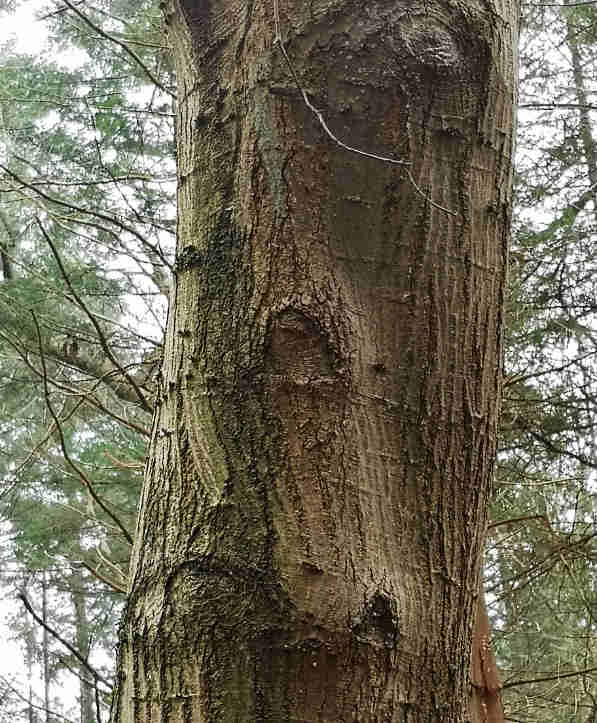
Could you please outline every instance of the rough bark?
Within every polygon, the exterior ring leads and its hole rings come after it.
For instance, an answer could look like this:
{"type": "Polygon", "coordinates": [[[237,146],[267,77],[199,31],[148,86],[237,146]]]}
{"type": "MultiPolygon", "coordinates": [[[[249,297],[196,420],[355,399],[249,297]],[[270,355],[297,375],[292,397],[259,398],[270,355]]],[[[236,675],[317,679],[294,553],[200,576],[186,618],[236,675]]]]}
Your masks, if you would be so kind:
{"type": "Polygon", "coordinates": [[[509,220],[518,7],[508,0],[410,0],[368,3],[333,0],[280,4],[280,30],[293,73],[277,43],[273,3],[173,0],[165,8],[179,83],[177,127],[179,190],[178,256],[161,383],[132,564],[130,595],[121,631],[120,678],[112,715],[117,723],[249,721],[360,722],[391,721],[461,723],[470,719],[472,629],[501,388],[502,308],[509,220]],[[350,152],[331,139],[297,87],[298,82],[338,139],[363,151],[408,162],[404,166],[350,152]]]}

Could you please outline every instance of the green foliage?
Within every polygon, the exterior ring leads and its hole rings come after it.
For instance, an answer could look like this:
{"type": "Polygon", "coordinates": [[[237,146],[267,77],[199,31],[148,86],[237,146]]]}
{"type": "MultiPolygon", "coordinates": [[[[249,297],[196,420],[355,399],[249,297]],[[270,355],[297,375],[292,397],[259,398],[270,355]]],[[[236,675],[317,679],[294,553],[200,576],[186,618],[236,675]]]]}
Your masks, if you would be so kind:
{"type": "MultiPolygon", "coordinates": [[[[100,661],[111,660],[118,609],[122,602],[152,409],[153,381],[159,358],[175,232],[172,84],[159,13],[154,3],[100,2],[91,7],[65,3],[47,12],[48,40],[37,56],[19,55],[7,48],[0,69],[0,509],[11,528],[12,552],[10,580],[39,613],[46,590],[49,624],[109,677],[100,661]]],[[[50,649],[49,679],[53,686],[81,664],[64,646],[27,617],[28,625],[14,626],[26,638],[50,649]]],[[[23,609],[19,602],[17,620],[23,620],[23,609]]]]}
{"type": "Polygon", "coordinates": [[[587,29],[594,26],[594,9],[587,6],[560,11],[547,7],[528,7],[521,53],[521,103],[523,108],[519,133],[519,155],[506,352],[507,373],[501,431],[501,445],[488,546],[487,585],[495,631],[495,642],[505,684],[503,697],[508,719],[557,723],[594,720],[597,713],[597,656],[595,652],[597,596],[597,450],[595,439],[597,416],[597,300],[594,281],[597,271],[594,251],[597,229],[597,163],[587,99],[597,89],[593,41],[587,29]]]}

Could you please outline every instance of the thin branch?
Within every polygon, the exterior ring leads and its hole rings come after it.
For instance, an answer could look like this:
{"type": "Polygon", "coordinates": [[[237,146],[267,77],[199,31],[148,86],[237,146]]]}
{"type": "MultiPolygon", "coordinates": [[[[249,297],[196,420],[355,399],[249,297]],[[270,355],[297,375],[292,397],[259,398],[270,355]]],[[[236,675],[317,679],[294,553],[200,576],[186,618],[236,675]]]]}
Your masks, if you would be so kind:
{"type": "Polygon", "coordinates": [[[67,641],[49,625],[37,615],[27,597],[23,592],[19,592],[17,596],[22,602],[35,621],[44,628],[57,640],[69,650],[86,668],[93,676],[95,680],[100,682],[111,690],[113,688],[112,684],[90,665],[88,661],[67,641]]]}
{"type": "Polygon", "coordinates": [[[575,460],[592,469],[597,469],[597,461],[592,460],[582,454],[576,453],[562,448],[558,446],[545,436],[534,430],[526,422],[523,418],[519,417],[518,421],[523,430],[525,430],[529,435],[542,444],[550,451],[559,456],[565,456],[575,460]]]}
{"type": "Polygon", "coordinates": [[[119,529],[129,544],[133,546],[133,538],[121,521],[106,505],[99,497],[96,492],[91,481],[87,476],[74,462],[71,458],[66,447],[66,443],[60,422],[53,408],[50,398],[45,357],[43,350],[40,328],[35,314],[32,310],[32,314],[38,337],[43,374],[44,397],[49,411],[55,422],[62,452],[65,460],[77,475],[86,488],[93,499],[105,513],[109,516],[119,529]]]}
{"type": "Polygon", "coordinates": [[[68,0],[61,0],[68,7],[82,20],[98,34],[105,39],[121,47],[144,72],[153,84],[159,88],[174,99],[177,95],[167,88],[157,79],[153,73],[137,54],[122,41],[108,34],[99,26],[92,21],[68,0]]]}
{"type": "Polygon", "coordinates": [[[86,562],[81,562],[81,565],[91,573],[95,577],[100,581],[118,593],[127,594],[127,589],[119,585],[114,581],[101,574],[99,571],[86,562]]]}
{"type": "Polygon", "coordinates": [[[595,5],[597,2],[597,0],[582,0],[584,1],[565,3],[545,3],[523,2],[522,4],[526,6],[537,7],[555,7],[562,8],[584,6],[591,5],[595,5]]]}
{"type": "Polygon", "coordinates": [[[538,519],[543,520],[547,527],[551,528],[548,518],[544,515],[539,514],[537,515],[530,515],[507,519],[494,522],[488,525],[487,529],[489,530],[502,526],[520,522],[534,520],[538,519]]]}
{"type": "MultiPolygon", "coordinates": [[[[105,406],[93,393],[100,382],[104,383],[121,400],[135,404],[137,403],[136,396],[128,393],[125,394],[123,390],[129,390],[128,386],[121,383],[114,383],[111,378],[116,373],[114,369],[106,372],[100,372],[92,367],[84,357],[79,356],[75,361],[69,360],[65,361],[64,356],[49,346],[46,350],[46,355],[65,365],[91,375],[96,379],[96,383],[90,391],[82,392],[75,388],[60,382],[52,378],[48,378],[49,383],[54,387],[73,396],[81,397],[97,409],[121,424],[145,437],[151,437],[151,430],[125,418],[105,406]]],[[[5,340],[21,358],[23,362],[31,372],[43,380],[43,372],[36,368],[29,360],[28,353],[38,353],[38,349],[34,350],[16,342],[0,330],[0,338],[5,340]]]]}
{"type": "Polygon", "coordinates": [[[586,104],[547,102],[543,103],[539,102],[533,103],[519,104],[518,109],[528,109],[547,110],[559,108],[586,110],[597,110],[597,105],[586,104]]]}
{"type": "MultiPolygon", "coordinates": [[[[101,547],[96,547],[94,551],[99,558],[102,563],[107,567],[112,570],[115,575],[122,580],[123,584],[128,584],[128,575],[124,573],[120,568],[117,563],[113,561],[106,555],[102,553],[101,547]]],[[[128,560],[124,563],[128,565],[128,560]]],[[[109,551],[109,545],[108,548],[109,551]]]]}
{"type": "Polygon", "coordinates": [[[145,465],[139,462],[126,462],[117,459],[107,452],[104,452],[105,456],[118,467],[122,469],[129,469],[138,470],[143,469],[145,465]]]}
{"type": "Polygon", "coordinates": [[[559,366],[544,370],[526,374],[514,374],[508,377],[504,381],[504,387],[510,386],[516,384],[532,379],[536,379],[544,375],[559,373],[574,365],[579,363],[587,358],[595,355],[597,351],[591,351],[566,362],[559,366]]]}
{"type": "Polygon", "coordinates": [[[564,673],[559,673],[549,676],[527,680],[513,681],[502,685],[502,690],[509,688],[544,682],[548,682],[561,679],[583,675],[597,671],[597,667],[588,668],[564,673]]]}
{"type": "MultiPolygon", "coordinates": [[[[29,707],[44,712],[46,716],[50,715],[54,718],[59,718],[70,723],[75,723],[72,719],[54,710],[49,709],[44,706],[35,703],[28,697],[24,695],[4,676],[0,675],[0,680],[2,680],[5,686],[29,707]]],[[[3,695],[1,703],[5,703],[5,698],[3,695]]]]}
{"type": "Polygon", "coordinates": [[[137,383],[116,358],[113,354],[102,330],[93,313],[88,309],[86,305],[76,292],[64,267],[56,248],[53,243],[38,217],[36,217],[36,222],[49,246],[56,261],[61,274],[71,294],[79,306],[89,319],[96,331],[102,348],[109,360],[133,388],[142,406],[146,411],[151,412],[152,408],[145,397],[137,383]]]}
{"type": "MultiPolygon", "coordinates": [[[[81,214],[98,218],[114,225],[133,236],[145,247],[158,256],[167,267],[172,271],[173,266],[166,258],[160,248],[155,246],[146,240],[144,236],[133,227],[123,222],[117,218],[96,210],[91,210],[51,196],[22,178],[15,173],[5,165],[0,164],[0,169],[18,183],[46,201],[81,214]]],[[[110,233],[117,238],[117,234],[110,229],[98,225],[98,228],[110,233]]],[[[86,222],[79,221],[81,224],[86,222]]]]}
{"type": "Polygon", "coordinates": [[[350,146],[342,141],[331,131],[324,118],[322,112],[311,103],[300,81],[286,50],[281,32],[278,0],[274,0],[274,11],[275,33],[274,44],[278,44],[298,90],[301,94],[308,109],[315,115],[324,131],[330,139],[340,147],[350,152],[379,161],[403,167],[411,184],[418,194],[436,208],[452,216],[458,215],[455,211],[448,209],[433,201],[419,186],[414,179],[409,167],[412,162],[404,160],[375,154],[350,146]]]}

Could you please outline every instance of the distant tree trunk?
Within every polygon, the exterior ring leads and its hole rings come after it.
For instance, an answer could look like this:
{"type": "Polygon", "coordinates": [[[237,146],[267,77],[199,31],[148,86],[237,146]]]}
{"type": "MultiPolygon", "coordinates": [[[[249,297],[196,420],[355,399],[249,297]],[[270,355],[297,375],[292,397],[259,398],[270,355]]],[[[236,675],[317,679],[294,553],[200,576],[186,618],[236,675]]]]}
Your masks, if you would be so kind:
{"type": "MultiPolygon", "coordinates": [[[[24,623],[23,636],[25,644],[25,663],[27,671],[28,691],[28,723],[37,723],[38,718],[35,710],[34,701],[35,694],[34,689],[34,668],[36,657],[36,649],[35,630],[27,618],[24,623]]],[[[23,586],[23,591],[26,595],[26,586],[23,586]]]]}
{"type": "Polygon", "coordinates": [[[52,723],[50,691],[51,680],[50,667],[49,634],[47,627],[48,622],[47,599],[47,575],[45,569],[42,573],[42,619],[43,623],[42,638],[42,649],[43,671],[45,717],[46,723],[52,723]]]}
{"type": "Polygon", "coordinates": [[[121,632],[119,680],[112,716],[117,723],[249,721],[463,723],[470,720],[472,630],[501,389],[503,297],[509,223],[518,7],[508,0],[452,0],[284,3],[278,8],[282,46],[275,29],[276,3],[168,0],[166,11],[179,84],[177,129],[179,194],[178,254],[161,381],[132,564],[131,590],[121,632]],[[407,165],[351,152],[330,138],[323,123],[345,144],[407,165]]]}
{"type": "MultiPolygon", "coordinates": [[[[82,656],[87,660],[90,652],[90,640],[89,623],[87,618],[85,582],[82,575],[75,573],[70,577],[70,585],[75,615],[76,647],[82,656]]],[[[80,723],[96,723],[96,718],[94,700],[94,688],[89,679],[89,670],[81,664],[79,668],[79,697],[80,723]]]]}
{"type": "Polygon", "coordinates": [[[566,17],[566,37],[572,63],[572,73],[574,84],[574,91],[579,111],[579,135],[580,145],[585,159],[589,191],[586,198],[592,201],[595,220],[597,221],[597,152],[592,131],[592,121],[590,113],[591,104],[587,94],[584,71],[584,63],[578,41],[578,30],[568,13],[566,17]]]}

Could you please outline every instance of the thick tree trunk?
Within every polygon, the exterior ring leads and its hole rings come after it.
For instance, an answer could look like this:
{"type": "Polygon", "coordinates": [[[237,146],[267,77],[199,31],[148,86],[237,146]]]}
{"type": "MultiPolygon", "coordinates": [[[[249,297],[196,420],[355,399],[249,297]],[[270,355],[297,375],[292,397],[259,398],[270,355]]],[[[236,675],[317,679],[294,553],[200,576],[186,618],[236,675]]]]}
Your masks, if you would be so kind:
{"type": "Polygon", "coordinates": [[[120,680],[112,717],[118,723],[247,721],[359,722],[390,721],[461,723],[469,719],[471,637],[500,395],[502,307],[510,201],[517,8],[510,0],[432,0],[364,3],[334,0],[280,4],[277,39],[275,3],[171,0],[166,8],[178,77],[179,249],[161,384],[132,565],[132,586],[121,635],[120,680]],[[338,139],[365,152],[405,162],[396,164],[346,150],[327,134],[324,122],[338,139]]]}

